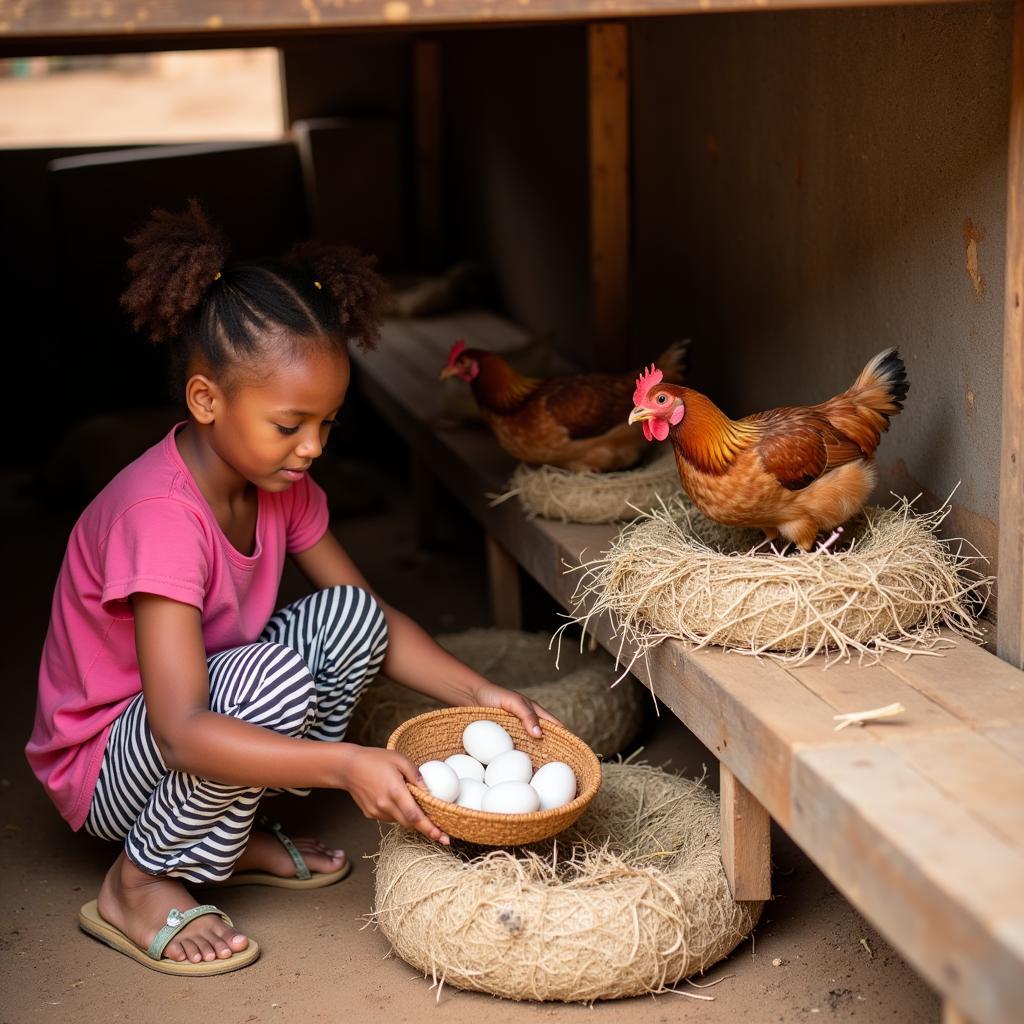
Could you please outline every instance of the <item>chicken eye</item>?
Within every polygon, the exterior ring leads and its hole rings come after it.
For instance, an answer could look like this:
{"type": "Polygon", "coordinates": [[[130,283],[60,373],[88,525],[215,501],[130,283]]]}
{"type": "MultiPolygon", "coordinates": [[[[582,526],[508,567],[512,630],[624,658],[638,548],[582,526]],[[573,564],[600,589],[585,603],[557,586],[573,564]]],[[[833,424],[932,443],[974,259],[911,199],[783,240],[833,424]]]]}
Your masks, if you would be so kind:
{"type": "Polygon", "coordinates": [[[667,395],[663,394],[658,395],[656,400],[658,404],[664,404],[667,399],[667,395]]]}

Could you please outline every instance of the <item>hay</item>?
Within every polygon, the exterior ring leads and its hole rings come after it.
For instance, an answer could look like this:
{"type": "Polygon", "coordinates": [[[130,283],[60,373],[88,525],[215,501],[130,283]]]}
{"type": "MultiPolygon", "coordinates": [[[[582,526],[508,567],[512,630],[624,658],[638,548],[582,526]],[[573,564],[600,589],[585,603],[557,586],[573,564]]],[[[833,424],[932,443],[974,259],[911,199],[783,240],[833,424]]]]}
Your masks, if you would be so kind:
{"type": "MultiPolygon", "coordinates": [[[[492,681],[517,690],[538,701],[601,756],[623,753],[637,736],[644,722],[646,698],[638,686],[611,686],[615,678],[613,662],[604,652],[566,652],[560,659],[561,671],[556,670],[550,635],[498,629],[477,629],[437,637],[438,643],[492,681]]],[[[394,729],[409,718],[442,705],[385,677],[379,676],[360,700],[347,731],[346,739],[363,745],[384,746],[394,729]]]]}
{"type": "Polygon", "coordinates": [[[982,558],[964,541],[943,541],[936,535],[949,506],[927,515],[913,514],[910,503],[902,499],[891,509],[869,508],[847,528],[845,545],[834,553],[817,552],[786,557],[749,551],[759,536],[749,531],[734,531],[711,523],[685,503],[674,502],[626,526],[603,556],[577,568],[583,572],[573,598],[577,620],[585,626],[592,616],[608,613],[623,645],[640,658],[665,638],[674,637],[702,647],[713,644],[751,655],[765,655],[790,664],[801,664],[821,653],[830,660],[877,659],[882,652],[933,653],[950,642],[939,634],[945,628],[978,643],[983,637],[975,619],[986,603],[993,579],[973,567],[982,558]]]}
{"type": "Polygon", "coordinates": [[[733,901],[721,862],[718,800],[704,785],[643,765],[604,765],[602,789],[577,824],[554,839],[515,851],[502,850],[480,855],[476,848],[455,844],[450,850],[396,826],[386,833],[376,860],[374,920],[400,957],[438,982],[513,999],[589,1002],[659,992],[725,957],[754,928],[763,904],[733,901]]]}
{"type": "Polygon", "coordinates": [[[590,472],[575,472],[548,465],[534,467],[521,464],[517,466],[509,483],[509,491],[493,499],[495,505],[517,495],[528,515],[560,521],[591,524],[619,522],[633,519],[639,513],[655,508],[663,501],[680,494],[680,481],[671,448],[657,457],[631,470],[604,473],[590,472]]]}

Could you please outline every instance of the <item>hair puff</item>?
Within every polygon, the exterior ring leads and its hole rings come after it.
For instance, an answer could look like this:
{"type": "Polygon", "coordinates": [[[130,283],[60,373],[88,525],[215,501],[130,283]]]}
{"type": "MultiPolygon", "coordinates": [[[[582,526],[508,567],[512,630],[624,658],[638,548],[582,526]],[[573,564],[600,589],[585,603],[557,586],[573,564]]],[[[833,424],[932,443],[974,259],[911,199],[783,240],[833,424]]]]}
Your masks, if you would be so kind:
{"type": "Polygon", "coordinates": [[[308,241],[294,245],[287,258],[292,262],[307,269],[337,303],[340,322],[344,336],[355,340],[364,349],[373,348],[380,335],[380,327],[387,300],[387,285],[375,269],[376,257],[363,253],[351,246],[308,241]]]}
{"type": "Polygon", "coordinates": [[[129,314],[135,330],[145,330],[153,342],[163,342],[178,336],[186,319],[198,309],[205,293],[224,267],[229,249],[226,238],[221,230],[210,223],[197,199],[191,198],[185,211],[176,213],[161,209],[154,210],[142,228],[126,240],[135,251],[128,261],[131,282],[119,301],[129,314]]]}

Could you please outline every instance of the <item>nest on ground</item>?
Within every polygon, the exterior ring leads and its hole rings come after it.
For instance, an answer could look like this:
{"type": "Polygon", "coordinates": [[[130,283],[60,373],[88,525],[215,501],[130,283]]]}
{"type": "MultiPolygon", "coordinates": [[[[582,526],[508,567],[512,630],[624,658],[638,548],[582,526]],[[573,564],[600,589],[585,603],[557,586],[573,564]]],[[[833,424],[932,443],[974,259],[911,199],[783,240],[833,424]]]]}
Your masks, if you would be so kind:
{"type": "MultiPolygon", "coordinates": [[[[560,668],[556,668],[550,635],[498,629],[476,629],[437,637],[442,646],[495,683],[515,689],[542,704],[601,757],[625,751],[639,733],[644,721],[647,699],[639,686],[612,686],[616,674],[612,659],[603,652],[566,651],[560,659],[560,668]]],[[[372,683],[359,702],[346,733],[346,740],[368,746],[384,746],[396,727],[408,719],[442,705],[381,675],[372,683]]]]}
{"type": "Polygon", "coordinates": [[[519,1000],[586,1002],[660,992],[723,958],[751,931],[761,912],[762,903],[733,901],[721,862],[718,798],[699,781],[684,779],[647,765],[604,765],[602,788],[577,824],[553,839],[514,850],[489,851],[456,843],[449,849],[396,826],[387,831],[376,859],[374,920],[401,958],[439,983],[519,1000]]]}
{"type": "Polygon", "coordinates": [[[764,535],[713,524],[686,502],[676,501],[630,523],[599,558],[576,567],[582,573],[573,598],[575,619],[586,627],[592,616],[608,613],[624,650],[629,648],[635,661],[667,637],[678,638],[701,647],[713,645],[798,665],[822,653],[831,660],[876,659],[885,651],[933,652],[948,642],[940,632],[946,628],[977,643],[983,638],[976,619],[986,604],[993,578],[974,567],[984,559],[964,540],[942,540],[936,535],[949,506],[929,514],[914,514],[909,501],[901,500],[890,509],[868,508],[847,529],[844,543],[834,551],[778,557],[774,552],[752,552],[764,535]]]}
{"type": "Polygon", "coordinates": [[[516,496],[529,515],[558,521],[591,524],[627,521],[680,494],[680,480],[671,448],[633,469],[606,473],[590,472],[576,472],[548,465],[536,466],[518,465],[509,482],[509,491],[495,498],[495,505],[516,496]]]}

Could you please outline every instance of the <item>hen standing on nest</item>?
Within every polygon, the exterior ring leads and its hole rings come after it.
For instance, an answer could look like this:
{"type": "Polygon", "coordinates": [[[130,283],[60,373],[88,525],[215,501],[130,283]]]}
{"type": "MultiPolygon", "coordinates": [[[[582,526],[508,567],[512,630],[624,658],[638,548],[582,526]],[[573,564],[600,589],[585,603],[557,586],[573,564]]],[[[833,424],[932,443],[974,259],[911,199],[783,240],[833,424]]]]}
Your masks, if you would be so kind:
{"type": "Polygon", "coordinates": [[[653,365],[638,379],[629,424],[641,421],[647,440],[671,438],[682,483],[695,505],[709,518],[724,525],[762,529],[770,541],[780,536],[808,552],[819,532],[835,529],[861,511],[875,483],[873,456],[891,417],[899,413],[909,388],[904,364],[892,347],[873,357],[847,392],[815,406],[778,408],[733,421],[702,393],[663,382],[663,373],[653,365]]]}
{"type": "MultiPolygon", "coordinates": [[[[625,374],[594,373],[565,375],[546,379],[529,378],[516,373],[501,356],[480,349],[467,349],[461,340],[453,346],[439,380],[456,377],[470,384],[478,407],[504,450],[514,458],[531,465],[552,465],[575,471],[611,471],[629,468],[641,458],[645,444],[643,435],[621,420],[629,403],[636,371],[625,374]]],[[[681,381],[685,375],[687,342],[674,342],[658,357],[668,381],[681,381]]]]}

